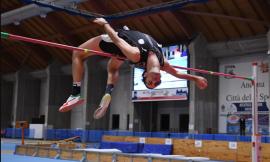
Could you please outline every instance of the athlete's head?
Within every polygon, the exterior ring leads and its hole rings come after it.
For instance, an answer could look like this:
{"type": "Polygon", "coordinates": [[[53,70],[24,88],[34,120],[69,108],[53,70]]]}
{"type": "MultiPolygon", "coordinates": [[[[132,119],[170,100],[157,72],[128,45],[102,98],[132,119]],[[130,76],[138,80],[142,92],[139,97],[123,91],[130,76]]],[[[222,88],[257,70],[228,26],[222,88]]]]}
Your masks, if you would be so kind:
{"type": "Polygon", "coordinates": [[[152,89],[158,86],[161,82],[160,65],[159,61],[155,53],[151,51],[150,50],[147,61],[146,69],[143,74],[143,81],[146,87],[150,89],[152,89]]]}

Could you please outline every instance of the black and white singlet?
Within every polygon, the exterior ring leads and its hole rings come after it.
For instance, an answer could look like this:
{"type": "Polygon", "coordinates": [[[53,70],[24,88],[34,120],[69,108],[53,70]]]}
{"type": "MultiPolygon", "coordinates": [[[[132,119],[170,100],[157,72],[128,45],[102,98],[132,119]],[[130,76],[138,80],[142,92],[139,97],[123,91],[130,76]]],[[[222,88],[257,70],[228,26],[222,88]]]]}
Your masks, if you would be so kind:
{"type": "MultiPolygon", "coordinates": [[[[145,67],[147,60],[149,52],[151,51],[155,53],[158,59],[161,66],[165,65],[164,64],[164,60],[161,48],[161,45],[156,42],[152,37],[147,34],[137,31],[131,30],[127,30],[119,29],[118,31],[117,29],[118,35],[119,37],[123,39],[132,46],[137,47],[139,48],[140,54],[140,60],[137,62],[132,62],[130,61],[131,64],[135,64],[135,66],[141,67],[145,67]]],[[[124,55],[119,48],[115,45],[107,34],[101,35],[102,39],[102,40],[99,45],[101,49],[105,52],[111,53],[121,57],[125,57],[124,55]]]]}

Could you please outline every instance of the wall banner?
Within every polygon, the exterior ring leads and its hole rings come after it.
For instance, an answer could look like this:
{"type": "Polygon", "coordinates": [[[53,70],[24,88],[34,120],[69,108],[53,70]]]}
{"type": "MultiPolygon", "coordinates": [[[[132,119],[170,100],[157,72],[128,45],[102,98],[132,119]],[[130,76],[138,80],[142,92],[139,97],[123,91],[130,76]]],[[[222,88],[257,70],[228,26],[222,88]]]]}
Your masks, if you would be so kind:
{"type": "MultiPolygon", "coordinates": [[[[246,118],[246,132],[251,134],[250,125],[252,122],[251,113],[252,115],[252,86],[250,82],[244,80],[236,79],[225,77],[220,77],[219,80],[219,133],[226,133],[239,134],[239,121],[238,123],[236,117],[230,115],[237,115],[238,117],[242,116],[246,118]]],[[[259,131],[263,134],[267,133],[269,128],[269,110],[270,106],[269,91],[269,60],[267,55],[261,55],[257,54],[253,56],[244,56],[240,57],[224,58],[220,60],[219,70],[221,72],[244,76],[250,77],[252,74],[252,62],[258,62],[258,84],[257,82],[258,90],[258,99],[259,127],[259,131]]]]}

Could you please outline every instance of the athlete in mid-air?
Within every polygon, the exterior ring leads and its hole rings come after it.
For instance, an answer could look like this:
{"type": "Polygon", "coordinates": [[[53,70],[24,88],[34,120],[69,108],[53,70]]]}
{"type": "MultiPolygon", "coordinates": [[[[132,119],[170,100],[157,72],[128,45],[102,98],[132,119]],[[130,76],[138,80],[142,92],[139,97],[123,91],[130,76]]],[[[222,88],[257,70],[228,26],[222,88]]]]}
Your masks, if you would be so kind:
{"type": "MultiPolygon", "coordinates": [[[[152,89],[158,86],[161,82],[161,78],[160,69],[178,78],[190,80],[195,82],[198,88],[205,89],[208,84],[206,79],[200,76],[192,75],[179,72],[171,66],[163,55],[161,49],[161,45],[157,41],[147,34],[137,31],[125,29],[114,30],[104,18],[96,18],[93,22],[101,26],[105,30],[106,34],[100,35],[90,39],[81,45],[79,47],[98,51],[110,53],[120,57],[125,57],[131,64],[135,64],[135,66],[145,69],[142,78],[144,83],[147,88],[152,89]]],[[[81,81],[83,76],[84,68],[83,62],[89,57],[95,55],[94,53],[89,53],[73,51],[72,64],[73,84],[72,93],[65,103],[59,109],[60,112],[66,112],[70,110],[74,107],[84,102],[80,95],[81,85],[81,81]]],[[[94,114],[94,118],[98,119],[105,115],[111,100],[111,94],[119,76],[119,69],[125,60],[114,57],[113,56],[108,62],[107,66],[108,78],[105,93],[98,108],[94,114]]]]}

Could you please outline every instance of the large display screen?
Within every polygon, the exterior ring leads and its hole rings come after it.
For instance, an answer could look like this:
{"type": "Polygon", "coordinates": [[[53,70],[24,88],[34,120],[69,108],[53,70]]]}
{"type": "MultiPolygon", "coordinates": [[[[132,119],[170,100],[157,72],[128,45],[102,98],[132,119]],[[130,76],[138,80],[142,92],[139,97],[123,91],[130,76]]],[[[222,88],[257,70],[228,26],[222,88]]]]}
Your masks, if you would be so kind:
{"type": "MultiPolygon", "coordinates": [[[[157,87],[154,89],[147,89],[142,80],[142,74],[144,70],[145,69],[134,68],[133,84],[132,99],[134,102],[139,101],[151,101],[174,100],[187,100],[188,96],[188,85],[187,80],[177,78],[163,71],[161,71],[161,79],[162,83],[157,87]]],[[[161,48],[163,49],[162,50],[163,54],[168,61],[171,65],[186,67],[188,67],[188,49],[186,45],[182,44],[178,45],[175,45],[161,48]]],[[[186,70],[176,69],[182,73],[187,73],[187,71],[186,70]]]]}

